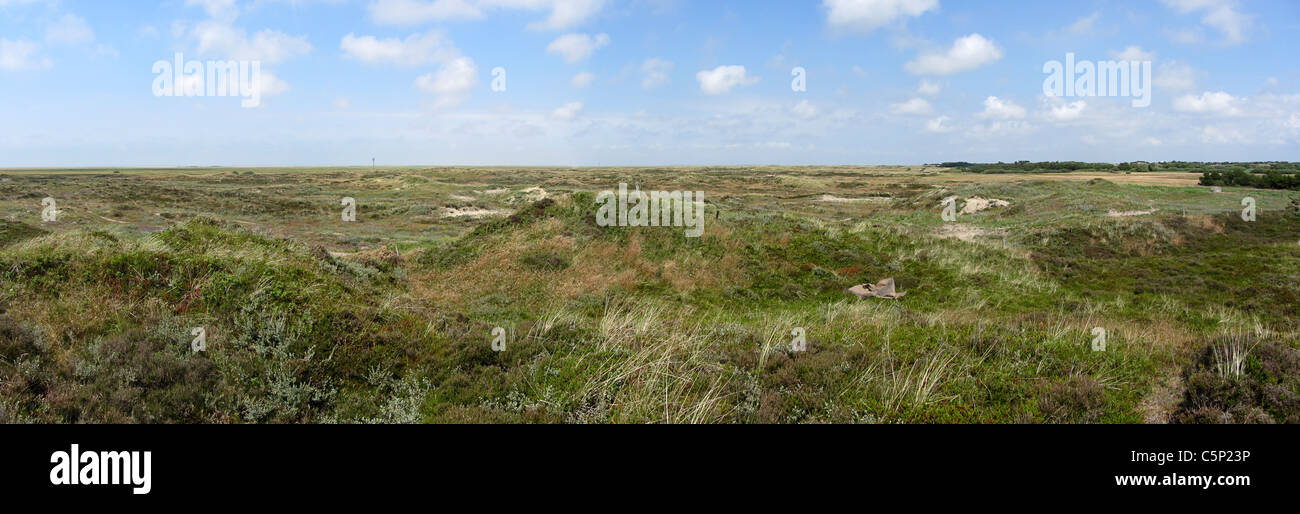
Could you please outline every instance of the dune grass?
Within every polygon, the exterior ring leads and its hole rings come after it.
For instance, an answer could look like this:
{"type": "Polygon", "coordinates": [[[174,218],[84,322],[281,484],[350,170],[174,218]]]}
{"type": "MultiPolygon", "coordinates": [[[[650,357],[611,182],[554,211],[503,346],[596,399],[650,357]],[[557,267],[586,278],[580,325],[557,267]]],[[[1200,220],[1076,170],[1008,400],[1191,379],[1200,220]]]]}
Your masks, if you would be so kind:
{"type": "Polygon", "coordinates": [[[459,422],[661,423],[970,422],[991,423],[1288,422],[1299,414],[1300,223],[1285,192],[1122,185],[1103,180],[927,182],[943,170],[892,168],[471,169],[149,170],[8,173],[0,241],[0,422],[89,422],[344,423],[459,422]],[[680,228],[598,227],[593,192],[619,184],[706,191],[706,231],[699,239],[686,238],[680,228]],[[938,202],[950,195],[1005,199],[1010,205],[957,219],[971,237],[950,238],[938,202]],[[843,289],[892,276],[907,296],[899,300],[858,300],[843,289]],[[41,224],[39,201],[47,195],[60,200],[60,221],[41,224]],[[481,218],[449,217],[444,209],[468,207],[512,213],[481,218]],[[358,198],[358,222],[339,220],[341,196],[358,198]],[[1259,202],[1258,220],[1241,221],[1239,202],[1247,194],[1259,202]],[[206,352],[189,350],[195,326],[207,331],[206,352]],[[504,353],[490,345],[498,326],[508,335],[504,353]],[[1095,328],[1106,330],[1105,352],[1092,349],[1095,328]],[[806,352],[791,347],[795,328],[807,336],[806,352]],[[1150,215],[1108,218],[1107,211],[1151,211],[1150,215]]]}

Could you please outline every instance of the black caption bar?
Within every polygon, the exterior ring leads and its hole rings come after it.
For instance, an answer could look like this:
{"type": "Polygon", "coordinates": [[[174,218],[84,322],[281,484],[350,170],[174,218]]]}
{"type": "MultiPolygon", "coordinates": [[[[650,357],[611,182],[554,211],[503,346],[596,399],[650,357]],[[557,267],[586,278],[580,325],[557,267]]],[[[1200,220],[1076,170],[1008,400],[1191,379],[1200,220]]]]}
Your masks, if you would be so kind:
{"type": "Polygon", "coordinates": [[[1294,485],[1297,473],[1290,468],[1298,452],[1285,428],[1253,426],[1194,427],[1106,426],[1002,426],[646,427],[351,426],[76,426],[8,426],[1,428],[9,445],[0,481],[7,497],[33,497],[39,500],[87,500],[145,504],[212,497],[227,500],[265,498],[308,503],[381,497],[391,500],[413,497],[443,501],[472,494],[618,490],[630,494],[664,494],[664,487],[716,487],[724,481],[802,483],[831,498],[841,494],[996,494],[1027,498],[1068,496],[1093,500],[1112,498],[1228,498],[1279,495],[1294,485]]]}

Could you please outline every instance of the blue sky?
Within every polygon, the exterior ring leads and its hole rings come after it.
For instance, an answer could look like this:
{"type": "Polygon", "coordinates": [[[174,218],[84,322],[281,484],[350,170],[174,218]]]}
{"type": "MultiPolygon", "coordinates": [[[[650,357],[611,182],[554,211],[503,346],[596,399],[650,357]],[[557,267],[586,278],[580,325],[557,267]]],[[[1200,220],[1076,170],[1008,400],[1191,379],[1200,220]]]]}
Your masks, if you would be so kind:
{"type": "Polygon", "coordinates": [[[922,0],[268,0],[0,0],[0,166],[303,165],[405,164],[422,165],[910,164],[947,161],[1078,160],[1300,160],[1300,64],[1291,52],[1300,47],[1300,3],[1292,1],[1226,0],[1087,1],[1075,2],[922,0]],[[155,96],[153,65],[178,53],[188,59],[257,61],[261,71],[261,105],[245,109],[238,98],[155,96]],[[1134,108],[1129,97],[1045,97],[1043,64],[1069,54],[1086,61],[1151,61],[1151,106],[1134,108]],[[794,67],[806,70],[806,92],[792,89],[794,67]],[[494,91],[492,70],[505,70],[505,91],[494,91]]]}

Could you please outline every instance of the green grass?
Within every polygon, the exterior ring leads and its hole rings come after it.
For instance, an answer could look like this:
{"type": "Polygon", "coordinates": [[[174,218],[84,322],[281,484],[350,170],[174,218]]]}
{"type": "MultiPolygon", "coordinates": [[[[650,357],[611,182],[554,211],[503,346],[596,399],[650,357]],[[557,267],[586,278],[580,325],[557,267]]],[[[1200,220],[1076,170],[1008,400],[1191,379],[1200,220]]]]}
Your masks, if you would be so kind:
{"type": "Polygon", "coordinates": [[[919,183],[936,171],[843,168],[759,169],[370,169],[146,170],[8,173],[0,247],[0,422],[93,422],[402,422],[1085,423],[1294,421],[1299,383],[1289,357],[1299,345],[1300,219],[1290,212],[1285,192],[1122,185],[1100,180],[919,183]],[[692,240],[678,228],[598,228],[593,192],[621,182],[652,188],[706,190],[706,234],[692,240]],[[1242,387],[1206,379],[1211,345],[1243,333],[1259,343],[1244,350],[1253,378],[1242,387]],[[947,196],[1004,198],[1012,206],[960,217],[958,224],[985,231],[970,240],[945,238],[938,201],[947,196]],[[907,296],[899,300],[858,300],[843,289],[892,276],[907,296]],[[475,219],[443,217],[444,206],[511,210],[513,215],[475,219]],[[40,223],[39,198],[54,195],[66,211],[56,223],[40,223]],[[340,222],[338,197],[358,198],[358,223],[340,222]],[[1243,194],[1258,199],[1259,219],[1244,223],[1238,215],[1243,194]],[[209,348],[198,355],[188,350],[193,327],[206,328],[209,348]],[[542,186],[552,198],[520,204],[521,190],[542,186]],[[511,334],[505,353],[491,351],[496,326],[511,334]],[[808,351],[791,351],[793,329],[806,332],[808,351]],[[1092,330],[1107,331],[1107,350],[1092,351],[1092,330]],[[829,193],[846,198],[886,198],[880,201],[820,202],[829,193]],[[1150,210],[1153,215],[1115,218],[1108,211],[1150,210]]]}

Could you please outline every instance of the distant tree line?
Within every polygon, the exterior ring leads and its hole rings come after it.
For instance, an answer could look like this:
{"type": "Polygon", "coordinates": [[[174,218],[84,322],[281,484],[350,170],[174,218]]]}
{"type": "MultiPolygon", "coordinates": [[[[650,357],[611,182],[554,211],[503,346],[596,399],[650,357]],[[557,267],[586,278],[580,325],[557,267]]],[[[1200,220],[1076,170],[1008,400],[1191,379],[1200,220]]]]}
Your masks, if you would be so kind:
{"type": "Polygon", "coordinates": [[[1238,167],[1225,172],[1209,171],[1203,173],[1199,184],[1207,186],[1237,186],[1270,189],[1300,190],[1300,175],[1294,172],[1284,173],[1274,170],[1270,170],[1264,173],[1252,173],[1238,167]]]}
{"type": "MultiPolygon", "coordinates": [[[[1116,164],[1106,163],[1092,163],[1076,161],[1054,161],[1042,162],[1020,161],[1012,163],[974,163],[962,161],[940,163],[934,166],[958,169],[964,172],[989,174],[1004,173],[1064,173],[1082,171],[1121,173],[1164,171],[1168,172],[1209,173],[1229,173],[1238,171],[1247,175],[1292,175],[1300,173],[1300,163],[1288,162],[1256,162],[1244,163],[1222,162],[1187,162],[1183,161],[1153,162],[1136,161],[1116,164]]],[[[1280,179],[1270,179],[1262,178],[1259,180],[1284,181],[1288,178],[1284,177],[1280,179]]],[[[1241,178],[1240,174],[1234,176],[1241,178]]]]}
{"type": "Polygon", "coordinates": [[[1042,162],[1019,161],[1012,163],[999,162],[995,163],[947,162],[937,165],[942,167],[959,169],[964,172],[989,174],[1004,173],[1064,173],[1080,171],[1097,171],[1101,172],[1130,171],[1149,171],[1149,163],[1122,163],[1117,165],[1108,163],[1091,163],[1076,161],[1058,161],[1042,162]]]}
{"type": "Polygon", "coordinates": [[[1272,171],[1280,173],[1300,173],[1300,163],[1292,162],[1195,162],[1174,161],[1158,163],[1157,167],[1164,171],[1183,171],[1204,173],[1211,171],[1224,172],[1238,170],[1257,173],[1266,173],[1272,171]]]}

